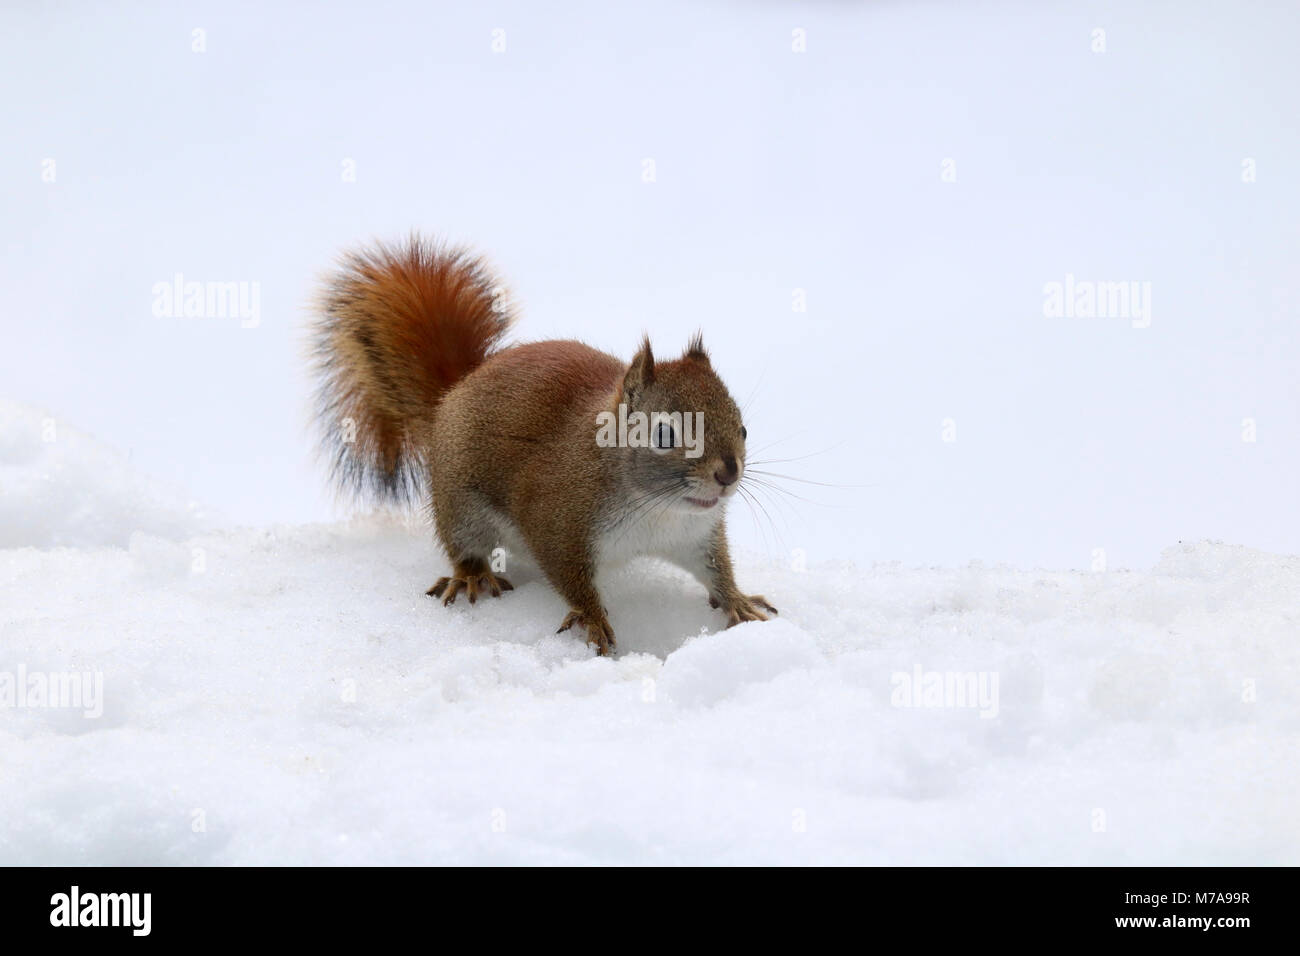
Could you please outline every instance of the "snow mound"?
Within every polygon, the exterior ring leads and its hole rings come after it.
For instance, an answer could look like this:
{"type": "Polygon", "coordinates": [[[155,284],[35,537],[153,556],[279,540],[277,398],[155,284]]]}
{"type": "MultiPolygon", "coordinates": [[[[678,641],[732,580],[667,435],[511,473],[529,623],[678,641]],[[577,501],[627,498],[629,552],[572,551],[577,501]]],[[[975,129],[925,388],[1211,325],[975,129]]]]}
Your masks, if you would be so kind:
{"type": "Polygon", "coordinates": [[[613,575],[601,585],[620,641],[618,656],[599,659],[572,633],[554,634],[566,608],[529,568],[508,568],[518,589],[499,599],[445,608],[422,593],[443,566],[428,536],[383,519],[208,534],[181,543],[138,532],[127,549],[0,550],[0,701],[5,674],[96,673],[103,678],[98,717],[74,707],[0,706],[0,864],[281,863],[1300,863],[1300,826],[1295,810],[1300,561],[1210,542],[1171,548],[1153,572],[1066,573],[811,566],[804,574],[755,558],[740,561],[742,584],[781,606],[779,619],[724,630],[697,583],[653,562],[613,575]]]}
{"type": "Polygon", "coordinates": [[[194,512],[132,474],[120,457],[67,428],[48,441],[38,412],[0,404],[0,794],[0,864],[768,863],[987,864],[1295,864],[1300,861],[1300,819],[1294,811],[1300,728],[1300,560],[1209,541],[1170,547],[1151,572],[1048,573],[969,566],[952,570],[814,563],[801,571],[753,556],[738,559],[740,584],[777,602],[780,617],[725,630],[700,586],[679,570],[649,561],[600,581],[618,639],[618,655],[597,659],[575,633],[554,633],[567,609],[536,571],[513,561],[506,569],[517,588],[500,599],[443,607],[423,591],[445,568],[428,532],[379,516],[337,524],[193,533],[194,512]]]}
{"type": "Polygon", "coordinates": [[[39,547],[112,545],[125,547],[135,531],[171,538],[184,538],[200,529],[201,516],[194,505],[181,499],[175,492],[136,474],[123,455],[31,406],[0,400],[0,527],[0,547],[39,547]]]}

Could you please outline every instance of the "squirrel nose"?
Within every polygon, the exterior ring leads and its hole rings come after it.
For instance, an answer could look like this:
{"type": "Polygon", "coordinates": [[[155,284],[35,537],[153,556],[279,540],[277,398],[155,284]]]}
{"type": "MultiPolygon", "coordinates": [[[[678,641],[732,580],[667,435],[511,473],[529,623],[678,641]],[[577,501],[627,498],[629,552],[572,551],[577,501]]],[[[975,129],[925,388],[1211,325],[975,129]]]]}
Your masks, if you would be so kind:
{"type": "Polygon", "coordinates": [[[733,456],[728,456],[723,459],[723,468],[714,472],[714,477],[718,484],[724,487],[731,485],[737,480],[739,471],[736,460],[733,456]]]}

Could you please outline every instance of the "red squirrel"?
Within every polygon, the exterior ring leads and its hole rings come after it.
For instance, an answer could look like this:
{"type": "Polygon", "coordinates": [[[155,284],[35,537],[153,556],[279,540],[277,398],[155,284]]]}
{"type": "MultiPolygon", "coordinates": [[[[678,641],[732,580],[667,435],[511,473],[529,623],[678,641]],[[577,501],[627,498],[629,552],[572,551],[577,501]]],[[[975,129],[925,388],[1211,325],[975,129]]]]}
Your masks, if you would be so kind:
{"type": "Polygon", "coordinates": [[[470,602],[514,588],[489,565],[495,547],[528,552],[570,608],[558,631],[580,624],[600,655],[614,650],[615,638],[595,583],[596,569],[640,555],[662,557],[688,571],[706,587],[711,605],[727,614],[727,625],[766,619],[777,611],[763,596],[743,594],[735,583],[726,537],[725,510],[744,476],[746,431],[738,407],[714,370],[698,333],[677,360],[657,360],[646,336],[630,364],[575,340],[553,340],[506,346],[503,341],[514,317],[488,264],[465,250],[414,237],[398,246],[382,244],[347,255],[319,299],[312,351],[317,382],[317,414],[335,480],[345,488],[399,501],[427,496],[439,539],[453,567],[426,592],[449,605],[463,592],[470,602]]]}

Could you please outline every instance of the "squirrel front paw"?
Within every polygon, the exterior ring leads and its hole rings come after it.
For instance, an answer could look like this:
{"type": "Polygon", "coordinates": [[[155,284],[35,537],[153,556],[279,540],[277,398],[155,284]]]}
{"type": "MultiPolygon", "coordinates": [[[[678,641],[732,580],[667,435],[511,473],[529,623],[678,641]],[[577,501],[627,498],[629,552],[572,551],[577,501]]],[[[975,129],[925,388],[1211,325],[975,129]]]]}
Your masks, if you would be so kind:
{"type": "Polygon", "coordinates": [[[736,594],[728,602],[725,607],[717,598],[710,596],[709,601],[710,607],[723,609],[728,619],[727,627],[729,628],[743,622],[754,621],[765,621],[769,619],[768,614],[775,615],[780,612],[761,595],[750,595],[736,594]]]}
{"type": "Polygon", "coordinates": [[[614,650],[616,645],[614,634],[607,620],[603,615],[599,616],[585,614],[576,610],[571,610],[566,617],[556,633],[560,633],[570,629],[575,624],[581,624],[587,633],[587,643],[596,646],[598,656],[606,656],[614,650]]]}
{"type": "Polygon", "coordinates": [[[506,579],[489,571],[470,571],[458,567],[452,576],[439,578],[425,594],[436,597],[442,597],[444,607],[453,604],[458,594],[463,591],[467,594],[470,604],[476,603],[480,594],[489,594],[494,597],[500,597],[504,591],[514,590],[513,585],[506,579]]]}

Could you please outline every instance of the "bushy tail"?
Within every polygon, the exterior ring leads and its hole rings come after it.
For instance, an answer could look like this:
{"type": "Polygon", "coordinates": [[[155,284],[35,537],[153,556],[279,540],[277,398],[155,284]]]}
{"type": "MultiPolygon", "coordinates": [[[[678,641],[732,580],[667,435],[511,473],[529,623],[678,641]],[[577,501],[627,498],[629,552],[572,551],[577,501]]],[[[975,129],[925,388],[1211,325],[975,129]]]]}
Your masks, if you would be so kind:
{"type": "Polygon", "coordinates": [[[313,367],[317,379],[316,414],[333,479],[341,489],[391,500],[410,500],[422,485],[426,450],[420,439],[442,394],[478,366],[498,347],[511,321],[502,288],[484,262],[464,250],[413,237],[397,246],[382,244],[347,255],[320,297],[312,342],[313,367]]]}

